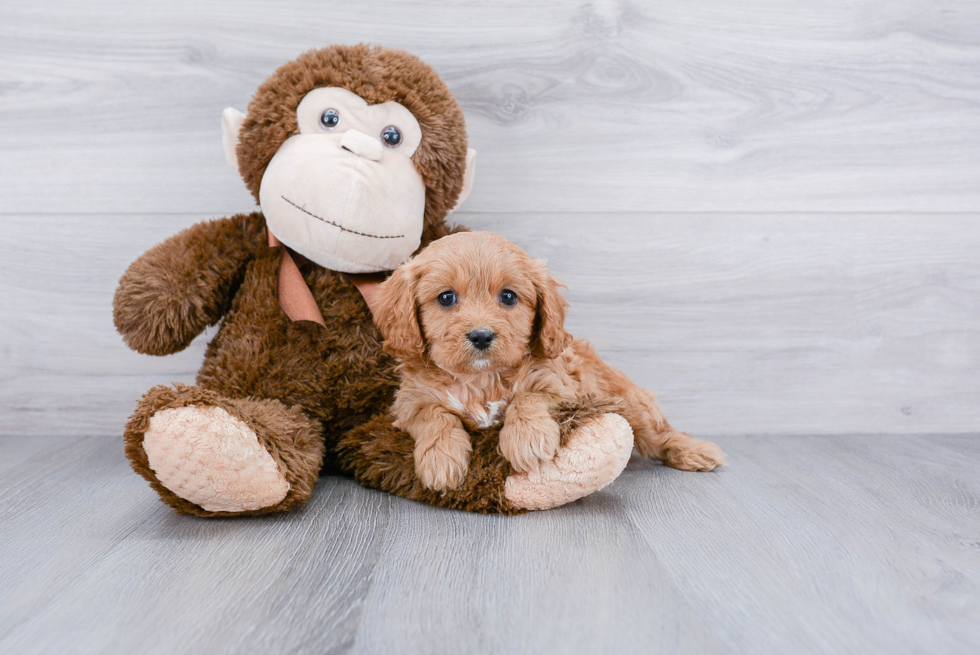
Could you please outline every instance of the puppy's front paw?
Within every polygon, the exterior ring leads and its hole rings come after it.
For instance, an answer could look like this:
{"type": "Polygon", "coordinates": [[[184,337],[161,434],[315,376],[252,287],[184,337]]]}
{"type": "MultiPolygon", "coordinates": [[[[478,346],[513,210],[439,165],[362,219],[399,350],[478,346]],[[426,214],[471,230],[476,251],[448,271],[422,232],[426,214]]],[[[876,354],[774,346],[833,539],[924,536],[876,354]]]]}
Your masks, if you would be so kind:
{"type": "Polygon", "coordinates": [[[520,473],[537,472],[541,463],[551,461],[554,457],[560,445],[560,428],[557,422],[548,415],[506,421],[499,435],[499,448],[501,453],[511,464],[515,471],[520,473]]]}
{"type": "Polygon", "coordinates": [[[414,452],[416,474],[425,487],[438,491],[453,490],[463,483],[467,474],[472,448],[468,434],[463,429],[454,429],[450,434],[436,439],[426,448],[417,445],[414,452]]]}

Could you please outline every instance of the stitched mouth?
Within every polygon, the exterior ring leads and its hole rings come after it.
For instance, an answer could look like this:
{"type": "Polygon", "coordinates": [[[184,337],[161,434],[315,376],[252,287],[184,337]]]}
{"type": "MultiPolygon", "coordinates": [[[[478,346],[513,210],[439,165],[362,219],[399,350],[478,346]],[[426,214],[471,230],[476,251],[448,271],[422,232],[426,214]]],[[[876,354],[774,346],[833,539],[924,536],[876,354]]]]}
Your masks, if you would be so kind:
{"type": "Polygon", "coordinates": [[[301,206],[295,203],[284,196],[280,196],[284,201],[312,217],[323,222],[338,228],[342,231],[366,237],[380,239],[391,239],[402,238],[406,235],[376,235],[364,233],[349,229],[333,221],[320,217],[301,206]]]}

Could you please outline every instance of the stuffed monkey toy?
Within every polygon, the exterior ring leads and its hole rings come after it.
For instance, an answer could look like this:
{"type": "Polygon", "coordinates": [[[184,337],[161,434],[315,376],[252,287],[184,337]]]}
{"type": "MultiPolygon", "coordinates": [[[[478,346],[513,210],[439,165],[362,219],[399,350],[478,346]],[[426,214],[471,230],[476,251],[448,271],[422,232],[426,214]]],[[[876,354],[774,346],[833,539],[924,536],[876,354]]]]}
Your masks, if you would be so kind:
{"type": "Polygon", "coordinates": [[[462,109],[436,73],[419,59],[402,51],[359,45],[315,49],[280,67],[256,92],[245,115],[228,108],[223,115],[225,152],[262,211],[199,223],[152,247],[124,272],[114,298],[114,322],[129,348],[158,357],[182,350],[208,326],[221,323],[208,348],[195,385],[156,386],[142,397],[124,431],[125,449],[132,466],[176,512],[205,516],[249,515],[292,510],[308,501],[321,471],[351,476],[366,486],[433,505],[479,512],[509,514],[558,506],[602,488],[622,472],[634,443],[628,422],[605,407],[583,404],[561,408],[562,448],[537,475],[516,474],[497,450],[497,425],[472,434],[473,450],[468,476],[457,488],[438,492],[424,487],[415,476],[412,437],[393,426],[388,412],[399,383],[393,360],[383,352],[369,305],[377,281],[430,242],[461,228],[447,228],[446,216],[465,198],[472,184],[475,153],[468,149],[462,109]]]}

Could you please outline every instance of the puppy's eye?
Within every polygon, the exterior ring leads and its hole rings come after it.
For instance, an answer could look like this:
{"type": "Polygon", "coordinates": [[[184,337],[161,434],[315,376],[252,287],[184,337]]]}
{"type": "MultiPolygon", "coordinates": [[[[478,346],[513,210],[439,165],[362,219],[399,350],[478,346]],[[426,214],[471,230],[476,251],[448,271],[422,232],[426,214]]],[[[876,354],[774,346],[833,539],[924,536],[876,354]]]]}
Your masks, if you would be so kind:
{"type": "Polygon", "coordinates": [[[455,305],[457,301],[457,297],[454,291],[447,291],[442,293],[438,296],[437,300],[440,305],[444,307],[449,307],[455,305]]]}
{"type": "Polygon", "coordinates": [[[500,302],[505,305],[512,306],[516,304],[518,300],[517,294],[511,290],[506,289],[501,292],[500,297],[500,302]]]}
{"type": "Polygon", "coordinates": [[[340,118],[340,114],[336,109],[328,108],[321,113],[320,122],[324,129],[331,130],[339,124],[340,118]]]}

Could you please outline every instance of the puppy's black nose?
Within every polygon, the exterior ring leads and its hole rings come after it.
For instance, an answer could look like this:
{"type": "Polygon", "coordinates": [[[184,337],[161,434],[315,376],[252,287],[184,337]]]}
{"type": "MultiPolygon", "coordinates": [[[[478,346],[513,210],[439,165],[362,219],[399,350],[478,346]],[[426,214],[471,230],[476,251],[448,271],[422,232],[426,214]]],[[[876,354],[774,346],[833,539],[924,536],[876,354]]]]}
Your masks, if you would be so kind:
{"type": "Polygon", "coordinates": [[[488,349],[496,336],[494,332],[487,330],[475,330],[467,334],[469,340],[477,349],[482,351],[488,349]]]}

